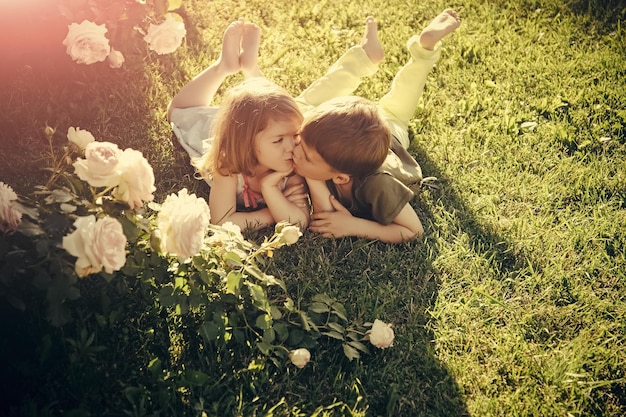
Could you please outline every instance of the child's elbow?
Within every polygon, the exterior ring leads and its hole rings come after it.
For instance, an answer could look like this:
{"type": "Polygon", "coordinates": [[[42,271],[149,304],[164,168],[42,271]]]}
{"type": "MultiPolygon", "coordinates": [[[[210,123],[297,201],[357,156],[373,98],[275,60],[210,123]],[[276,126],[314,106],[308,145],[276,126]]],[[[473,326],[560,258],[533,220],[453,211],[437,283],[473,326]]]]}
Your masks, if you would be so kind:
{"type": "Polygon", "coordinates": [[[307,214],[306,214],[301,217],[301,218],[297,220],[295,224],[300,228],[301,232],[304,232],[308,227],[310,223],[310,216],[307,214]]]}
{"type": "Polygon", "coordinates": [[[422,224],[420,223],[418,227],[416,229],[416,233],[414,237],[415,238],[422,238],[424,234],[424,230],[422,224]]]}
{"type": "Polygon", "coordinates": [[[424,231],[423,227],[420,222],[419,224],[413,225],[413,227],[409,228],[410,233],[409,234],[405,240],[406,242],[418,239],[420,239],[423,237],[424,231]]]}

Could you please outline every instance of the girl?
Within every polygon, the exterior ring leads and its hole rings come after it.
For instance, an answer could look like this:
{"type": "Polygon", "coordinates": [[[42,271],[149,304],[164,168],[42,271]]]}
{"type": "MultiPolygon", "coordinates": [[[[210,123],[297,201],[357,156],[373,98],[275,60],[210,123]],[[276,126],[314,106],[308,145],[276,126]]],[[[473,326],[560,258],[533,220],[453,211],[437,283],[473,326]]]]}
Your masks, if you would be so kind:
{"type": "Polygon", "coordinates": [[[169,104],[168,118],[181,144],[191,155],[193,163],[211,186],[209,201],[212,223],[232,222],[244,229],[248,227],[259,229],[283,220],[305,229],[309,220],[309,206],[303,178],[293,173],[293,152],[302,119],[302,115],[294,99],[284,90],[263,77],[257,62],[260,39],[260,28],[241,19],[230,24],[224,34],[221,55],[218,60],[185,85],[169,104]],[[209,107],[217,90],[226,77],[241,71],[247,79],[230,90],[219,108],[209,107]]]}

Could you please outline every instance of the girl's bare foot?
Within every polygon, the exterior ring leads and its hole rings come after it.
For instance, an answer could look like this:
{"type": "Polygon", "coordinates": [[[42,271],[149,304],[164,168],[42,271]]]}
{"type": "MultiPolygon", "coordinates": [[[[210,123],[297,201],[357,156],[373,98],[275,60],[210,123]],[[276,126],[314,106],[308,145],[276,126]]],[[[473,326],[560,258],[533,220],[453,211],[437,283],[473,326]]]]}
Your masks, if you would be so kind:
{"type": "Polygon", "coordinates": [[[429,50],[433,50],[436,44],[447,35],[457,29],[460,25],[460,18],[454,10],[450,9],[446,9],[440,14],[421,32],[419,40],[420,43],[423,48],[429,50]]]}
{"type": "Polygon", "coordinates": [[[239,57],[239,62],[242,70],[245,76],[263,76],[258,66],[258,58],[260,43],[260,29],[256,24],[250,23],[244,23],[241,43],[241,51],[239,57]]]}
{"type": "Polygon", "coordinates": [[[224,34],[221,54],[219,60],[220,65],[226,73],[231,74],[237,73],[241,69],[240,60],[240,47],[243,29],[244,29],[244,24],[243,19],[238,19],[240,20],[233,21],[225,30],[224,34]]]}
{"type": "Polygon", "coordinates": [[[384,51],[382,46],[378,38],[378,32],[377,23],[373,16],[368,16],[366,20],[365,32],[361,43],[361,47],[363,48],[370,59],[374,64],[378,64],[380,62],[384,59],[384,51]]]}

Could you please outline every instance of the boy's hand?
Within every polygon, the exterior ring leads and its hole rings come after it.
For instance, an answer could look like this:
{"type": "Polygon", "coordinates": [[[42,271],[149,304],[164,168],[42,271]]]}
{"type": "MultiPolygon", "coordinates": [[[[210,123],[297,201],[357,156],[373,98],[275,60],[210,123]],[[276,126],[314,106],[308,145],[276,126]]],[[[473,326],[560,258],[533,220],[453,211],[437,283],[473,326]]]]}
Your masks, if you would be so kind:
{"type": "Polygon", "coordinates": [[[335,211],[319,212],[313,213],[309,227],[311,231],[322,234],[323,237],[332,237],[336,238],[355,235],[353,225],[355,217],[333,196],[331,195],[329,199],[335,211]]]}

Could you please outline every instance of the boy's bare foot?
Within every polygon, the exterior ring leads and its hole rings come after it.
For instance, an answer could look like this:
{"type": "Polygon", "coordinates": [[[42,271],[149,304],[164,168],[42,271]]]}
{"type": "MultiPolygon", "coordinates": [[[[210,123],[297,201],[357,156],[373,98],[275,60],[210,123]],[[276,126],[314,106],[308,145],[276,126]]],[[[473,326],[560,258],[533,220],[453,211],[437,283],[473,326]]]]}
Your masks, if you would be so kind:
{"type": "Polygon", "coordinates": [[[244,75],[249,76],[263,76],[258,66],[258,58],[260,42],[260,29],[256,24],[250,23],[244,23],[241,43],[241,51],[239,57],[239,62],[244,75]]]}
{"type": "Polygon", "coordinates": [[[378,38],[378,32],[377,23],[373,16],[368,16],[366,20],[365,30],[364,35],[361,42],[361,47],[363,48],[370,59],[374,64],[378,64],[380,62],[384,59],[384,51],[382,46],[378,38]]]}
{"type": "Polygon", "coordinates": [[[244,24],[243,19],[238,19],[240,20],[233,21],[226,29],[223,36],[223,41],[221,54],[219,59],[219,63],[226,73],[232,74],[236,73],[241,69],[240,60],[240,47],[243,29],[244,29],[244,24]]]}
{"type": "Polygon", "coordinates": [[[440,14],[421,32],[419,40],[420,43],[423,48],[429,50],[433,50],[436,44],[447,35],[457,29],[460,25],[460,18],[454,10],[450,9],[446,9],[440,14]]]}

